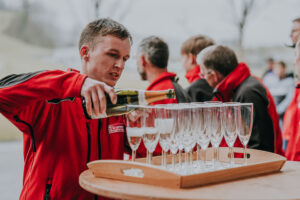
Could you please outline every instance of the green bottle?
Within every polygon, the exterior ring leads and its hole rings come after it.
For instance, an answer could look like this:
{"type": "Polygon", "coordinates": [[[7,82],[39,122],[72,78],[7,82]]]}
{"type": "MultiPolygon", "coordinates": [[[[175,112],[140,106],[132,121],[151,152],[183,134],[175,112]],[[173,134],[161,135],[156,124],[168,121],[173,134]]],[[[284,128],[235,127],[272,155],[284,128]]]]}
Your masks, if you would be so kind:
{"type": "Polygon", "coordinates": [[[128,110],[127,105],[147,105],[157,101],[168,99],[174,99],[175,97],[175,91],[172,89],[167,90],[151,91],[140,90],[122,89],[116,89],[115,91],[117,95],[117,102],[116,104],[112,104],[110,97],[106,94],[107,107],[106,110],[106,115],[101,114],[103,115],[95,116],[93,113],[92,116],[88,115],[86,108],[85,101],[84,97],[82,100],[82,103],[85,116],[88,119],[95,119],[108,117],[121,115],[126,114],[132,110],[128,110]]]}

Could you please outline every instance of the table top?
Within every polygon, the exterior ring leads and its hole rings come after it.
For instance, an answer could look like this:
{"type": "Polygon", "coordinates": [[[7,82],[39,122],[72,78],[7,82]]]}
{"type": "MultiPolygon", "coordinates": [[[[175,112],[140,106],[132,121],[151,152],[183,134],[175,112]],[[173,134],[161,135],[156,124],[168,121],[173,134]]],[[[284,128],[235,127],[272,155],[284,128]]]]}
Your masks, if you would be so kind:
{"type": "Polygon", "coordinates": [[[82,173],[79,178],[80,185],[86,190],[97,195],[120,199],[175,199],[179,200],[188,199],[300,199],[300,162],[287,161],[280,172],[276,173],[259,176],[221,183],[199,187],[178,189],[174,188],[169,188],[143,184],[115,180],[102,178],[95,178],[90,170],[87,170],[82,173]]]}

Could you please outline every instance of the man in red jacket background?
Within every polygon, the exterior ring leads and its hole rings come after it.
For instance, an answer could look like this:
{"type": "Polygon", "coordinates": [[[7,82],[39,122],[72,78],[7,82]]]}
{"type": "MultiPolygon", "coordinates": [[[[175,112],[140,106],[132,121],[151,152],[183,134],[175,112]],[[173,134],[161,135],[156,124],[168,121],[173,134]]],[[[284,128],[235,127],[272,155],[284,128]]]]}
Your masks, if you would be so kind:
{"type": "MultiPolygon", "coordinates": [[[[137,54],[137,69],[140,75],[142,80],[147,80],[150,84],[147,88],[147,90],[161,90],[174,89],[177,98],[160,101],[155,102],[155,104],[165,104],[174,103],[189,102],[189,98],[187,94],[179,84],[177,83],[176,74],[168,71],[167,67],[168,65],[169,53],[169,49],[167,43],[160,38],[155,36],[151,36],[146,38],[141,41],[138,47],[137,54]]],[[[138,155],[144,157],[146,154],[146,150],[142,141],[137,151],[138,155]]],[[[161,150],[159,143],[153,154],[154,155],[160,155],[161,150]]]]}
{"type": "Polygon", "coordinates": [[[78,180],[80,173],[87,169],[86,163],[99,159],[123,159],[124,149],[124,120],[122,116],[99,119],[87,119],[84,114],[82,98],[85,97],[87,114],[91,116],[93,112],[95,115],[104,114],[106,109],[106,92],[114,104],[117,97],[112,87],[116,84],[120,77],[124,68],[125,62],[129,59],[132,40],[130,34],[124,26],[113,20],[105,18],[90,22],[82,32],[79,43],[79,48],[82,64],[82,72],[71,69],[66,72],[58,70],[47,70],[30,73],[7,76],[0,80],[0,112],[18,128],[23,134],[24,163],[23,186],[20,199],[24,200],[75,199],[102,199],[82,189],[78,180]]]}
{"type": "MultiPolygon", "coordinates": [[[[202,68],[205,78],[210,86],[214,88],[214,100],[225,102],[234,101],[232,102],[253,103],[254,105],[254,115],[252,133],[248,145],[251,148],[273,152],[283,155],[281,133],[279,127],[279,121],[274,102],[267,89],[262,85],[261,81],[251,75],[249,68],[245,63],[239,63],[235,54],[234,51],[227,47],[218,45],[208,47],[201,52],[197,58],[202,68]]],[[[221,145],[221,146],[226,145],[224,138],[221,145]]],[[[236,145],[242,146],[237,139],[236,145]]]]}
{"type": "Polygon", "coordinates": [[[212,92],[213,90],[204,78],[200,76],[201,72],[200,66],[196,59],[197,55],[205,48],[215,44],[213,40],[207,36],[201,35],[197,35],[191,37],[184,42],[181,47],[181,54],[184,70],[185,68],[186,73],[185,77],[191,85],[185,89],[190,97],[192,102],[201,102],[211,100],[213,96],[212,92]]]}
{"type": "Polygon", "coordinates": [[[283,133],[284,137],[288,140],[288,143],[286,153],[287,160],[300,161],[300,85],[299,81],[300,71],[300,37],[297,43],[295,51],[296,51],[295,66],[296,70],[295,71],[297,74],[298,78],[298,82],[295,90],[293,99],[286,112],[284,116],[283,133]]]}

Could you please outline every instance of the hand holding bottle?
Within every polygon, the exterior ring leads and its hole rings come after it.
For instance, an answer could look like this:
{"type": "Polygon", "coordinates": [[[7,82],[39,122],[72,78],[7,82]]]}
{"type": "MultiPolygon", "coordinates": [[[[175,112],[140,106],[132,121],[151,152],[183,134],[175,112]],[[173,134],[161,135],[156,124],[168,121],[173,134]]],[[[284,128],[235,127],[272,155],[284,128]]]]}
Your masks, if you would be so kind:
{"type": "Polygon", "coordinates": [[[90,78],[86,78],[82,86],[80,95],[85,98],[85,104],[87,113],[91,116],[93,112],[96,116],[97,116],[101,114],[106,115],[106,108],[107,102],[105,94],[106,93],[108,94],[110,98],[112,103],[115,104],[117,101],[117,96],[113,88],[104,83],[90,78]]]}

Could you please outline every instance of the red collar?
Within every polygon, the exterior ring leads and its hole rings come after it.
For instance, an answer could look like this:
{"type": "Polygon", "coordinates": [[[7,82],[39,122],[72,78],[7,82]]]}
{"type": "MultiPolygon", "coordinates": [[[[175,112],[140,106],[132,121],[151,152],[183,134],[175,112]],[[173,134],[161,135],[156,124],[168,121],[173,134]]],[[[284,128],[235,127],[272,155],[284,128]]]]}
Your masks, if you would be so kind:
{"type": "Polygon", "coordinates": [[[216,87],[214,91],[214,94],[218,101],[219,100],[220,100],[224,102],[230,101],[232,100],[233,90],[237,88],[246,78],[250,76],[250,71],[248,67],[245,63],[240,63],[231,73],[226,76],[224,80],[219,83],[216,87]]]}
{"type": "Polygon", "coordinates": [[[187,72],[185,76],[189,83],[191,83],[201,78],[200,75],[201,69],[200,71],[200,66],[198,65],[196,65],[193,69],[187,72]]]}
{"type": "Polygon", "coordinates": [[[171,72],[164,72],[162,73],[152,81],[152,82],[147,88],[147,90],[151,90],[152,87],[159,82],[161,82],[161,81],[166,79],[175,78],[176,76],[176,74],[171,72]]]}

